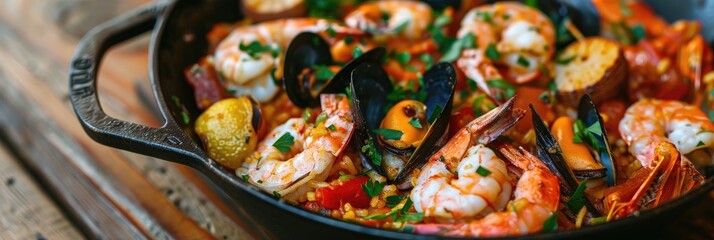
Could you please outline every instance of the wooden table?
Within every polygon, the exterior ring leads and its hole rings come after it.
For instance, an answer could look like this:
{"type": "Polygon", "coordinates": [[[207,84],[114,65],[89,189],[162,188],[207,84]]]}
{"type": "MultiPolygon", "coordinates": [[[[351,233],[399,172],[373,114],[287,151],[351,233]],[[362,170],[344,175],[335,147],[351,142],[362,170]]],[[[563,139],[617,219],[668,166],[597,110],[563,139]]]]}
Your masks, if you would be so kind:
{"type": "MultiPolygon", "coordinates": [[[[80,37],[93,26],[121,13],[146,3],[147,0],[110,0],[95,1],[73,0],[2,0],[0,7],[0,239],[69,239],[92,238],[127,239],[204,239],[208,238],[231,239],[266,239],[266,233],[257,231],[247,216],[200,174],[187,167],[103,146],[92,141],[82,130],[69,103],[67,85],[67,69],[69,60],[80,37]]],[[[101,67],[99,93],[103,107],[111,115],[126,120],[159,127],[154,114],[142,104],[136,90],[148,87],[147,51],[148,35],[111,50],[101,67]]],[[[684,215],[668,227],[661,236],[668,237],[714,238],[714,194],[710,194],[684,215]]]]}

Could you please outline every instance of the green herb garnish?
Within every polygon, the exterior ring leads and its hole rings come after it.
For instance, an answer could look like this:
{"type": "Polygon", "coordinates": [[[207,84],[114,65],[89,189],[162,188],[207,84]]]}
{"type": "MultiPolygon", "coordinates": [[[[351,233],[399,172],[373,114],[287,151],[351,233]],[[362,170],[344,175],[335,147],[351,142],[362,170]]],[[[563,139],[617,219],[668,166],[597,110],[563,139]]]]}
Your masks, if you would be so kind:
{"type": "Polygon", "coordinates": [[[395,196],[390,196],[386,197],[386,205],[391,208],[392,208],[399,204],[405,197],[397,196],[399,195],[393,195],[395,196]]]}
{"type": "Polygon", "coordinates": [[[327,118],[327,113],[323,112],[321,113],[317,116],[315,121],[315,125],[319,125],[319,124],[324,122],[327,118]]]}
{"type": "Polygon", "coordinates": [[[375,181],[371,178],[369,181],[362,185],[362,189],[363,189],[365,193],[367,193],[370,198],[372,198],[380,195],[386,183],[382,182],[375,181]]]}
{"type": "Polygon", "coordinates": [[[564,58],[558,58],[560,59],[556,60],[556,64],[563,65],[565,65],[569,63],[574,60],[577,56],[575,55],[571,55],[571,56],[564,58]]]}
{"type": "Polygon", "coordinates": [[[281,198],[281,194],[276,191],[273,191],[273,196],[277,198],[281,198]]]}
{"type": "Polygon", "coordinates": [[[325,81],[331,79],[335,74],[328,66],[322,65],[317,65],[313,66],[314,71],[315,69],[314,75],[315,79],[319,81],[325,81]]]}
{"type": "Polygon", "coordinates": [[[252,58],[257,59],[261,54],[266,53],[270,53],[274,58],[282,52],[280,46],[276,45],[267,44],[263,45],[258,41],[253,41],[245,45],[242,41],[239,45],[239,50],[248,53],[252,58]]]}
{"type": "Polygon", "coordinates": [[[553,232],[557,231],[558,226],[557,221],[557,212],[554,212],[544,223],[544,225],[542,231],[543,232],[553,232]]]}
{"type": "Polygon", "coordinates": [[[361,48],[357,47],[355,47],[353,51],[352,56],[354,58],[356,58],[362,55],[363,54],[363,50],[361,48]]]}
{"type": "Polygon", "coordinates": [[[414,117],[410,119],[409,124],[418,129],[421,129],[423,127],[421,123],[418,118],[416,118],[414,117]]]}
{"type": "Polygon", "coordinates": [[[573,194],[568,200],[566,204],[569,209],[572,213],[577,214],[580,210],[585,204],[587,200],[584,190],[585,191],[587,179],[584,179],[579,185],[576,189],[573,194]]]}
{"type": "Polygon", "coordinates": [[[492,60],[497,60],[501,58],[501,54],[500,53],[497,49],[495,45],[495,44],[492,43],[488,45],[488,46],[485,53],[488,58],[492,60]]]}
{"type": "Polygon", "coordinates": [[[326,128],[330,129],[329,130],[333,132],[336,131],[336,128],[334,124],[332,124],[326,128]]]}
{"type": "Polygon", "coordinates": [[[374,144],[371,139],[367,139],[369,140],[365,140],[365,145],[361,146],[361,151],[367,155],[371,160],[373,164],[377,166],[381,166],[382,156],[383,155],[379,152],[374,144]]]}
{"type": "Polygon", "coordinates": [[[477,166],[479,167],[476,169],[476,173],[477,173],[482,176],[485,177],[491,174],[491,171],[481,166],[477,166]]]}
{"type": "Polygon", "coordinates": [[[530,66],[530,62],[525,58],[520,55],[519,55],[517,59],[517,64],[523,67],[528,68],[530,66]]]}
{"type": "MultiPolygon", "coordinates": [[[[500,89],[505,93],[505,96],[498,96],[497,97],[505,99],[509,99],[515,95],[516,89],[514,86],[502,79],[495,79],[491,80],[487,80],[486,82],[489,87],[492,87],[500,89]]],[[[496,94],[500,95],[500,92],[496,94]]]]}
{"type": "Polygon", "coordinates": [[[289,133],[285,133],[273,143],[273,146],[282,152],[288,152],[290,151],[290,147],[294,144],[294,137],[289,133]]]}
{"type": "Polygon", "coordinates": [[[398,140],[402,138],[403,132],[398,130],[389,129],[383,128],[379,128],[372,131],[376,134],[382,135],[385,140],[398,140]]]}
{"type": "Polygon", "coordinates": [[[403,66],[405,66],[411,59],[411,54],[407,52],[399,52],[401,53],[397,53],[395,57],[398,62],[403,66]]]}
{"type": "Polygon", "coordinates": [[[467,34],[453,42],[443,56],[442,55],[441,61],[447,62],[451,62],[455,60],[460,57],[463,49],[473,48],[477,48],[476,43],[476,36],[471,33],[467,33],[467,34]]]}

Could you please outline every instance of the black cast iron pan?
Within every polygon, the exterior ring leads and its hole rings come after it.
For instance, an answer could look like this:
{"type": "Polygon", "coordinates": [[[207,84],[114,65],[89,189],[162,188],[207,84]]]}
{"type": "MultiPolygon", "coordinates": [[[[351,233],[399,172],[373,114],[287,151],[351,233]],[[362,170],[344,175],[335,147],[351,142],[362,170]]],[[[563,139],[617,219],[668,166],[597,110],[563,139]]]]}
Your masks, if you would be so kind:
{"type": "MultiPolygon", "coordinates": [[[[242,19],[237,0],[178,0],[160,2],[129,13],[96,27],[85,36],[79,44],[71,63],[69,81],[71,102],[81,123],[88,135],[98,142],[110,146],[187,165],[198,170],[207,176],[232,198],[238,207],[245,210],[269,238],[289,239],[324,238],[337,239],[393,238],[410,239],[425,239],[433,237],[373,228],[342,221],[312,213],[278,200],[241,181],[232,171],[224,168],[208,158],[190,124],[180,122],[182,109],[172,103],[172,97],[178,97],[188,110],[192,122],[200,113],[193,100],[193,90],[184,78],[183,70],[207,54],[207,43],[204,37],[214,24],[222,22],[232,22],[242,19]],[[96,89],[98,67],[103,56],[110,47],[153,29],[150,62],[150,78],[158,106],[165,120],[164,126],[153,128],[124,121],[108,116],[100,107],[96,89]]],[[[626,235],[641,237],[646,233],[657,234],[652,230],[671,220],[676,215],[682,212],[696,200],[714,188],[714,180],[708,179],[703,186],[658,208],[641,212],[638,216],[576,230],[530,235],[529,238],[559,239],[564,238],[601,238],[609,236],[622,237],[626,235]]],[[[678,8],[687,5],[696,8],[701,1],[706,3],[710,21],[712,12],[712,1],[692,0],[677,2],[678,8]]],[[[690,8],[696,16],[701,17],[704,12],[690,8]]],[[[705,24],[705,32],[712,27],[705,24]]]]}

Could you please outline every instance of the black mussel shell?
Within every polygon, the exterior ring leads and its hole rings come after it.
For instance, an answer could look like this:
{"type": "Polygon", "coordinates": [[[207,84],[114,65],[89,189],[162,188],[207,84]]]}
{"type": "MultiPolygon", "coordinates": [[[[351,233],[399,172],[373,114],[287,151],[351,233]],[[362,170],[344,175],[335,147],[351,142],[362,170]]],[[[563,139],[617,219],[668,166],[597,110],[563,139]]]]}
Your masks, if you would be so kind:
{"type": "Polygon", "coordinates": [[[377,162],[373,162],[371,158],[365,150],[361,150],[367,144],[371,144],[378,153],[382,153],[382,147],[378,142],[377,137],[369,130],[379,128],[380,122],[384,115],[383,109],[387,104],[387,95],[394,89],[387,74],[378,63],[365,62],[359,65],[352,72],[350,87],[350,91],[352,96],[351,103],[353,120],[356,130],[353,136],[355,147],[360,150],[360,156],[363,166],[371,168],[381,175],[387,176],[386,171],[381,167],[382,159],[377,162]]]}
{"type": "Polygon", "coordinates": [[[319,95],[323,93],[343,93],[348,86],[351,72],[359,65],[364,62],[375,61],[379,61],[385,53],[384,48],[380,47],[368,51],[344,65],[332,78],[319,87],[312,86],[309,79],[304,79],[301,73],[306,68],[310,68],[317,65],[325,65],[329,66],[334,64],[330,51],[330,46],[324,39],[317,34],[310,32],[302,32],[291,41],[285,54],[283,80],[284,87],[290,100],[297,106],[302,108],[319,106],[319,95]]]}
{"type": "MultiPolygon", "coordinates": [[[[529,105],[532,115],[532,120],[536,135],[536,154],[550,170],[552,172],[559,178],[561,187],[561,194],[567,196],[572,196],[579,184],[579,183],[574,174],[568,166],[566,162],[562,151],[555,138],[552,134],[549,129],[532,105],[529,105]]],[[[585,203],[587,211],[595,217],[599,217],[601,214],[588,199],[585,203]]]]}
{"type": "MultiPolygon", "coordinates": [[[[371,144],[378,153],[383,154],[387,147],[373,134],[372,130],[378,129],[385,114],[384,109],[388,104],[387,95],[392,91],[393,87],[386,73],[378,63],[363,63],[352,71],[351,87],[353,116],[356,131],[354,137],[361,156],[362,163],[384,176],[388,176],[382,165],[383,159],[373,162],[372,157],[362,149],[366,144],[371,144]]],[[[423,165],[433,153],[446,143],[448,131],[448,127],[456,80],[456,73],[454,68],[451,64],[443,62],[435,65],[423,74],[424,85],[421,91],[426,91],[425,105],[427,106],[426,115],[427,120],[433,119],[421,144],[405,155],[410,157],[404,167],[393,180],[396,184],[402,183],[413,170],[423,165]]],[[[392,148],[390,152],[396,152],[392,148]]],[[[397,154],[403,154],[400,150],[397,154]]]]}
{"type": "Polygon", "coordinates": [[[602,135],[593,134],[598,141],[599,149],[595,149],[599,155],[596,159],[606,168],[606,181],[609,186],[614,186],[616,183],[615,159],[612,153],[603,121],[590,95],[584,94],[580,100],[578,110],[578,118],[582,121],[585,126],[591,126],[594,124],[598,124],[602,135]]]}
{"type": "Polygon", "coordinates": [[[395,183],[400,183],[407,179],[414,169],[423,166],[432,155],[445,144],[447,139],[449,122],[451,114],[456,81],[456,71],[451,63],[441,62],[432,67],[423,74],[423,78],[424,84],[423,89],[428,93],[424,104],[427,106],[426,119],[433,119],[424,139],[420,145],[414,151],[402,170],[394,179],[395,183]]]}

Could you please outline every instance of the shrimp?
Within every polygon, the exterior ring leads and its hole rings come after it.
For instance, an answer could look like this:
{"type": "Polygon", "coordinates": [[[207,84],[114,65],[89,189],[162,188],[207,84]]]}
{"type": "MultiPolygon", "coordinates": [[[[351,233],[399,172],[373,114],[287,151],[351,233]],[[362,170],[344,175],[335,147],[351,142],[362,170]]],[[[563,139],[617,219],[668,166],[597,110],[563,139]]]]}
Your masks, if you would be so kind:
{"type": "Polygon", "coordinates": [[[248,26],[237,27],[223,40],[218,45],[213,56],[217,70],[226,81],[229,90],[233,90],[236,96],[251,94],[255,99],[261,102],[269,101],[279,92],[280,88],[276,83],[275,77],[280,75],[275,72],[281,64],[283,54],[282,49],[286,48],[290,41],[298,34],[305,31],[323,33],[330,29],[343,34],[351,34],[360,35],[361,31],[350,29],[324,19],[310,18],[299,18],[276,20],[248,26]]]}
{"type": "Polygon", "coordinates": [[[490,93],[486,81],[496,79],[507,79],[519,83],[525,83],[536,79],[541,73],[541,68],[548,63],[555,49],[555,32],[554,27],[548,17],[538,10],[519,3],[507,2],[499,2],[494,4],[477,7],[469,11],[463,18],[457,36],[463,38],[470,33],[474,36],[476,49],[467,49],[462,52],[462,56],[457,61],[458,67],[484,91],[490,93]],[[495,65],[504,64],[508,69],[506,78],[502,77],[495,65]]]}
{"type": "Polygon", "coordinates": [[[538,158],[523,150],[518,150],[513,146],[503,143],[498,144],[498,149],[510,162],[525,171],[515,187],[515,198],[505,212],[503,210],[509,203],[513,186],[504,161],[497,157],[493,151],[484,145],[490,142],[516,123],[526,112],[521,109],[513,109],[514,100],[510,99],[504,104],[467,124],[443,147],[433,155],[422,169],[411,194],[415,209],[426,217],[431,217],[444,223],[417,224],[413,227],[417,233],[428,234],[440,233],[448,235],[480,237],[485,236],[500,236],[532,233],[541,229],[545,220],[557,210],[560,194],[558,180],[538,158]]]}
{"type": "MultiPolygon", "coordinates": [[[[547,168],[539,159],[522,148],[518,149],[508,143],[496,143],[497,147],[510,163],[524,171],[517,183],[514,195],[515,199],[510,202],[504,211],[492,212],[481,219],[453,224],[420,224],[413,226],[416,232],[422,234],[439,234],[453,236],[482,237],[498,237],[529,234],[540,231],[543,227],[546,220],[556,213],[560,199],[560,188],[558,178],[552,173],[547,168]]],[[[504,164],[502,160],[495,158],[500,164],[504,164]]]]}
{"type": "Polygon", "coordinates": [[[238,176],[267,192],[283,198],[289,201],[296,202],[299,196],[303,195],[312,188],[307,183],[311,181],[324,181],[328,176],[332,165],[349,141],[353,131],[353,124],[351,116],[349,101],[346,97],[333,94],[322,94],[321,99],[322,110],[327,116],[326,120],[314,126],[309,125],[303,118],[293,118],[276,128],[259,144],[255,153],[245,161],[242,167],[235,170],[238,176]],[[275,145],[279,141],[290,143],[288,151],[283,152],[275,145]],[[285,136],[292,136],[293,141],[284,141],[285,136]]]}
{"type": "Polygon", "coordinates": [[[704,178],[694,167],[687,157],[681,154],[692,154],[697,159],[707,161],[704,165],[709,165],[712,161],[712,148],[714,144],[714,125],[701,110],[694,106],[673,100],[642,99],[629,107],[619,125],[620,134],[628,145],[630,153],[634,155],[643,167],[634,176],[624,183],[607,190],[605,201],[605,205],[608,210],[608,220],[627,216],[641,207],[654,207],[689,191],[703,182],[704,178]]]}
{"type": "Polygon", "coordinates": [[[629,152],[635,156],[642,166],[653,168],[656,164],[655,147],[662,142],[672,142],[681,153],[688,154],[700,149],[711,151],[714,146],[714,124],[701,109],[683,102],[672,100],[642,99],[638,101],[629,107],[619,125],[620,134],[629,147],[629,152]]]}
{"type": "Polygon", "coordinates": [[[348,26],[358,29],[402,37],[411,40],[416,40],[421,38],[428,32],[428,27],[432,20],[432,16],[431,8],[427,4],[416,1],[401,1],[389,0],[387,1],[379,1],[364,3],[346,16],[344,21],[348,26]]]}

